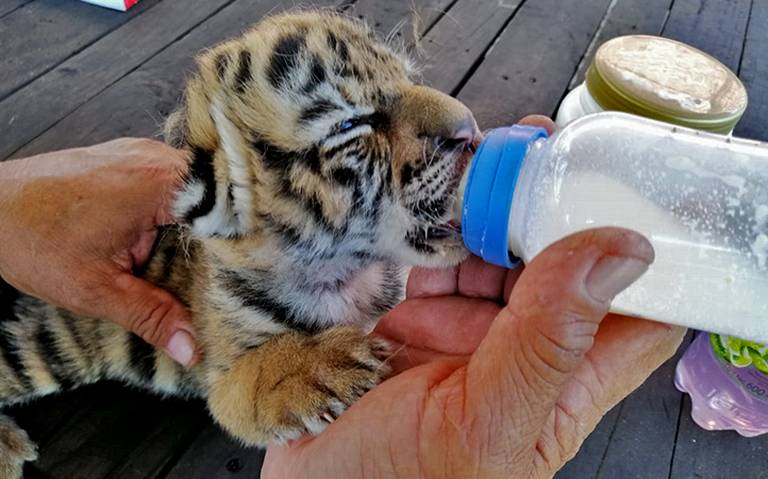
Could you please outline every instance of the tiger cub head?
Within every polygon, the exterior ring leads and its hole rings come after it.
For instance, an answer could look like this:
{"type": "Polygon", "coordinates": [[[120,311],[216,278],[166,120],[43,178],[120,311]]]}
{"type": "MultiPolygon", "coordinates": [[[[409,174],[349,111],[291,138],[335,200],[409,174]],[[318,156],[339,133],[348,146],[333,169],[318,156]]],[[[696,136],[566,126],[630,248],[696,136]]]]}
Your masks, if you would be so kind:
{"type": "Polygon", "coordinates": [[[308,255],[382,258],[412,265],[443,266],[457,263],[467,255],[450,215],[460,177],[479,135],[474,117],[460,101],[411,81],[412,67],[406,58],[374,35],[365,24],[336,13],[311,11],[268,17],[242,37],[215,47],[198,58],[199,70],[188,82],[182,108],[168,119],[165,136],[172,145],[189,149],[193,155],[188,179],[176,202],[176,213],[190,228],[195,238],[226,243],[241,252],[267,244],[308,255]]]}

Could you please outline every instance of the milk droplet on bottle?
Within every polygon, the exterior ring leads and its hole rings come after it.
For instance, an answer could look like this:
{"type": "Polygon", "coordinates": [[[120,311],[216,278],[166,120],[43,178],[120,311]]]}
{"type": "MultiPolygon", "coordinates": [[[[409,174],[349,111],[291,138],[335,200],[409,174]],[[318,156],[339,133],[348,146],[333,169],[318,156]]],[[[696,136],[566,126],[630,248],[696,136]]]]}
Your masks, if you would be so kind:
{"type": "Polygon", "coordinates": [[[543,129],[521,126],[491,130],[478,150],[465,175],[455,211],[467,248],[489,262],[511,268],[519,258],[527,263],[550,244],[570,234],[587,229],[606,226],[629,228],[646,236],[653,245],[657,256],[646,275],[616,298],[611,309],[615,312],[768,343],[768,145],[679,127],[622,113],[602,113],[578,119],[549,138],[543,129]]]}

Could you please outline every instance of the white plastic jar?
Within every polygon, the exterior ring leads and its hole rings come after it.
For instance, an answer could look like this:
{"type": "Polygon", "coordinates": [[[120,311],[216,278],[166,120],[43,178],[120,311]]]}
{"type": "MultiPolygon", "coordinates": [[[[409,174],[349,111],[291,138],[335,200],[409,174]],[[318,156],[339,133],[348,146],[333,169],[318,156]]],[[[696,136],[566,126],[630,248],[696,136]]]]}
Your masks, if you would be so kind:
{"type": "Polygon", "coordinates": [[[548,245],[572,233],[597,227],[612,226],[632,229],[647,236],[656,250],[656,260],[645,276],[616,298],[612,306],[615,312],[768,343],[768,145],[684,128],[621,113],[603,113],[580,118],[548,139],[545,130],[518,126],[493,130],[479,148],[466,173],[455,215],[461,222],[464,241],[469,250],[492,263],[510,267],[517,257],[528,263],[548,245]]]}
{"type": "Polygon", "coordinates": [[[654,36],[634,35],[615,38],[602,45],[597,51],[583,83],[570,92],[562,102],[556,117],[557,125],[562,127],[583,116],[604,111],[620,111],[699,130],[728,134],[732,132],[747,107],[747,92],[737,76],[718,60],[695,48],[673,40],[654,36]]]}

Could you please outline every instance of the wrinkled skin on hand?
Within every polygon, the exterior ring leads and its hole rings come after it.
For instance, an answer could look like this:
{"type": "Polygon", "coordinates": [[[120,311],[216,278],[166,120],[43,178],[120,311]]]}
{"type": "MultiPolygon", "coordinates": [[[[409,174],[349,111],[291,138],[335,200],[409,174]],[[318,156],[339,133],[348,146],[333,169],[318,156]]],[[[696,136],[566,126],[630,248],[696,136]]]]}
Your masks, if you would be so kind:
{"type": "MultiPolygon", "coordinates": [[[[268,449],[263,478],[280,478],[550,478],[575,454],[605,413],[636,388],[678,348],[686,330],[654,322],[606,314],[612,298],[642,275],[654,258],[652,246],[638,234],[620,229],[599,229],[566,238],[543,251],[527,268],[507,271],[472,257],[454,270],[415,269],[410,276],[406,300],[383,319],[374,333],[391,341],[399,350],[392,362],[396,375],[367,394],[319,436],[268,449]]],[[[538,117],[525,122],[551,127],[551,121],[538,117]]]]}
{"type": "Polygon", "coordinates": [[[147,261],[157,234],[156,226],[171,223],[170,204],[173,193],[179,186],[187,164],[184,154],[159,142],[142,139],[120,139],[90,147],[59,151],[0,164],[0,276],[19,290],[84,316],[109,319],[131,330],[149,342],[165,350],[180,363],[190,364],[195,361],[194,333],[184,306],[172,295],[133,275],[132,271],[147,261]]]}

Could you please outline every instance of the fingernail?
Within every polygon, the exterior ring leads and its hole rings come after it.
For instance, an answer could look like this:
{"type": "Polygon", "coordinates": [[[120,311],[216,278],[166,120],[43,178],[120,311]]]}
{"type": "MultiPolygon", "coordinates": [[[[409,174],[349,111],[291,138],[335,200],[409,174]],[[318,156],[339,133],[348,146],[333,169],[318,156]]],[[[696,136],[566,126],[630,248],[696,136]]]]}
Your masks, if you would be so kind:
{"type": "Polygon", "coordinates": [[[167,353],[176,361],[185,366],[189,365],[193,359],[195,350],[193,338],[190,334],[183,330],[180,330],[173,334],[166,347],[167,353]]]}
{"type": "Polygon", "coordinates": [[[596,301],[605,302],[611,301],[616,296],[640,278],[647,270],[650,265],[646,262],[638,259],[626,257],[605,256],[595,264],[587,277],[586,282],[587,291],[596,301]]]}

